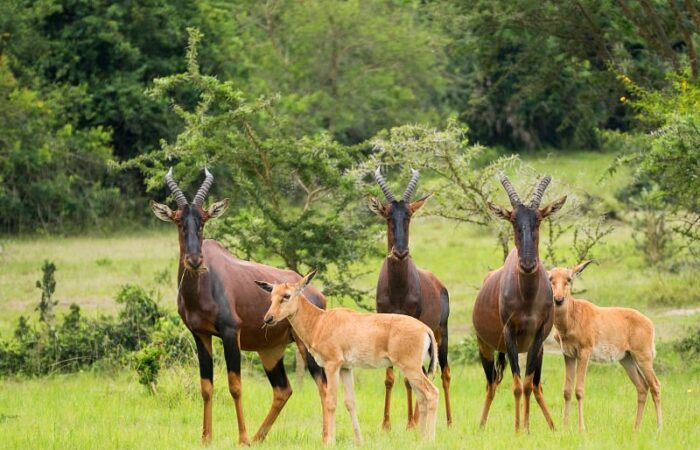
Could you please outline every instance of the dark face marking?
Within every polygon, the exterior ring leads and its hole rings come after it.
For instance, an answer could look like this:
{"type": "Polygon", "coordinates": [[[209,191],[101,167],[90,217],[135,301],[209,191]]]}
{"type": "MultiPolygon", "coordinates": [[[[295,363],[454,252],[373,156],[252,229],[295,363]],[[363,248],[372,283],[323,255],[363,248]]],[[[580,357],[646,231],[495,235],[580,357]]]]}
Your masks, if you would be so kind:
{"type": "Polygon", "coordinates": [[[523,205],[518,205],[513,212],[511,220],[514,230],[515,245],[518,250],[520,268],[527,273],[534,271],[537,265],[540,217],[537,210],[529,208],[523,205]]]}
{"type": "Polygon", "coordinates": [[[409,240],[409,226],[412,213],[407,203],[402,200],[397,202],[392,202],[387,217],[388,228],[389,227],[391,251],[393,255],[399,259],[403,259],[407,257],[409,252],[408,244],[409,240]]]}
{"type": "Polygon", "coordinates": [[[197,270],[201,266],[203,261],[202,254],[203,230],[205,221],[201,209],[189,205],[182,207],[178,225],[184,245],[184,262],[187,267],[193,270],[197,270]]]}

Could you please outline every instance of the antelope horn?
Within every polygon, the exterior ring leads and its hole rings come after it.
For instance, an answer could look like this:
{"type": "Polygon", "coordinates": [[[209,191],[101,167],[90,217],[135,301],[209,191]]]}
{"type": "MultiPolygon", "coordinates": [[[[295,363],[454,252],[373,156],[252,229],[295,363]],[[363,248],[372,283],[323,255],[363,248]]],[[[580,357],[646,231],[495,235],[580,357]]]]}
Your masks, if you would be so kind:
{"type": "Polygon", "coordinates": [[[187,200],[185,196],[173,178],[172,167],[171,167],[165,177],[166,184],[172,193],[179,208],[181,208],[189,204],[187,200]]]}
{"type": "Polygon", "coordinates": [[[532,196],[530,204],[530,208],[535,208],[539,207],[544,192],[548,185],[551,181],[551,177],[547,175],[547,176],[543,177],[537,186],[532,196]]]}
{"type": "Polygon", "coordinates": [[[514,208],[522,204],[522,202],[514,188],[506,176],[501,172],[499,172],[499,179],[507,193],[511,204],[514,208]]]}
{"type": "Polygon", "coordinates": [[[212,184],[213,184],[214,178],[212,174],[208,171],[206,166],[204,170],[205,172],[205,179],[202,184],[194,198],[192,204],[195,206],[203,207],[202,206],[212,184]]]}
{"type": "Polygon", "coordinates": [[[388,202],[395,202],[396,200],[393,194],[390,190],[385,180],[381,174],[380,166],[379,168],[378,166],[374,173],[374,177],[382,190],[388,202]]]}
{"type": "Polygon", "coordinates": [[[408,202],[413,194],[417,184],[419,177],[419,171],[415,170],[416,169],[411,169],[412,176],[410,181],[403,195],[402,199],[404,202],[408,202]]]}

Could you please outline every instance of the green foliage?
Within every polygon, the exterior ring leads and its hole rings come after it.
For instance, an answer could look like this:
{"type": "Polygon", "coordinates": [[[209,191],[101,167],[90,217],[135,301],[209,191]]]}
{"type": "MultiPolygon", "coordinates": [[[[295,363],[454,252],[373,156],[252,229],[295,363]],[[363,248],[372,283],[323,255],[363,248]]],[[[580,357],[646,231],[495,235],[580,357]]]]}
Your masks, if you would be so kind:
{"type": "Polygon", "coordinates": [[[480,356],[476,337],[471,334],[468,334],[457,344],[450,345],[449,352],[449,357],[451,365],[467,365],[478,364],[480,361],[480,356]]]}
{"type": "Polygon", "coordinates": [[[148,175],[148,186],[162,188],[166,166],[173,165],[181,186],[185,186],[205,165],[212,169],[217,179],[212,196],[219,192],[235,192],[232,207],[226,215],[207,226],[207,234],[216,238],[246,258],[281,261],[282,265],[302,273],[311,267],[319,269],[328,294],[348,295],[358,302],[363,294],[350,285],[354,275],[349,269],[350,264],[361,259],[372,250],[371,229],[363,224],[370,217],[359,206],[360,192],[345,173],[361,156],[361,148],[346,147],[336,142],[327,134],[299,135],[283,116],[277,115],[276,103],[266,98],[249,100],[233,81],[222,81],[200,72],[197,54],[201,33],[192,29],[187,58],[187,72],[156,80],[151,96],[168,98],[185,125],[183,132],[172,143],[164,143],[162,149],[133,160],[128,165],[138,167],[148,175]],[[193,108],[179,101],[178,92],[196,92],[197,103],[193,108]]]}
{"type": "Polygon", "coordinates": [[[59,372],[71,372],[91,367],[100,362],[133,362],[144,383],[154,388],[160,363],[170,365],[186,359],[193,354],[191,344],[185,340],[189,334],[183,332],[178,316],[161,312],[151,294],[139,287],[126,285],[119,293],[116,301],[123,306],[117,317],[103,316],[92,318],[84,317],[78,305],[72,304],[59,325],[55,327],[52,313],[53,303],[50,296],[54,291],[56,283],[53,274],[56,266],[45,261],[43,268],[42,296],[38,328],[33,326],[25,316],[20,317],[14,332],[14,339],[0,341],[0,376],[24,374],[31,376],[59,372]],[[137,351],[133,357],[128,356],[137,351]]]}
{"type": "MultiPolygon", "coordinates": [[[[624,71],[650,85],[659,84],[668,65],[658,49],[671,49],[667,41],[656,47],[643,39],[648,26],[635,27],[629,20],[641,15],[635,6],[629,17],[617,2],[588,0],[574,2],[519,0],[482,0],[471,2],[434,1],[431,9],[436,24],[443,27],[447,36],[445,48],[449,58],[448,71],[447,104],[458,112],[460,120],[469,125],[473,139],[488,145],[504,145],[514,148],[539,148],[544,146],[593,148],[600,145],[596,128],[626,130],[630,127],[624,104],[619,103],[619,97],[625,95],[623,85],[616,79],[611,67],[624,71]]],[[[661,1],[654,11],[663,17],[668,15],[661,1]]]]}
{"type": "Polygon", "coordinates": [[[689,331],[686,336],[675,342],[675,349],[685,357],[690,360],[697,360],[700,356],[700,327],[696,327],[689,331]]]}
{"type": "Polygon", "coordinates": [[[159,372],[161,368],[161,361],[163,350],[159,347],[153,347],[149,346],[142,349],[135,353],[134,357],[136,367],[135,367],[139,377],[139,383],[149,388],[152,393],[156,393],[156,385],[159,372]]]}
{"type": "MultiPolygon", "coordinates": [[[[53,95],[43,96],[38,92],[21,86],[8,68],[7,59],[0,55],[0,158],[0,201],[4,206],[4,213],[0,219],[0,232],[24,232],[37,229],[51,231],[72,225],[101,224],[102,218],[110,213],[116,202],[115,189],[107,187],[103,181],[106,176],[106,164],[112,154],[108,145],[110,134],[101,128],[76,128],[74,123],[66,120],[66,105],[71,98],[61,99],[53,95]]],[[[116,205],[115,211],[123,210],[116,205]]]]}
{"type": "Polygon", "coordinates": [[[55,263],[46,260],[42,267],[42,280],[37,280],[36,287],[42,291],[41,300],[37,306],[36,310],[39,311],[39,320],[47,326],[51,330],[53,330],[54,324],[54,315],[53,308],[59,302],[52,298],[55,291],[56,282],[54,275],[56,268],[55,263]]]}
{"type": "Polygon", "coordinates": [[[697,194],[700,190],[700,116],[697,106],[700,102],[700,81],[692,79],[690,74],[686,71],[669,75],[670,87],[660,90],[649,90],[641,88],[625,75],[621,77],[634,95],[630,102],[638,114],[637,119],[654,130],[650,133],[632,136],[627,139],[627,151],[617,162],[633,168],[637,180],[620,195],[629,197],[630,203],[646,213],[635,225],[648,237],[645,242],[652,245],[652,253],[647,252],[647,257],[655,261],[666,259],[671,248],[664,240],[670,239],[666,232],[666,223],[671,223],[670,229],[686,237],[691,246],[700,241],[700,201],[697,194]],[[652,233],[658,235],[659,239],[651,238],[652,233]]]}
{"type": "Polygon", "coordinates": [[[425,7],[416,2],[320,0],[305,1],[275,0],[270,2],[242,1],[233,6],[232,21],[243,50],[248,80],[242,80],[245,92],[252,97],[278,92],[283,93],[278,109],[294,129],[311,134],[325,130],[342,143],[353,144],[366,140],[382,129],[410,122],[436,122],[443,107],[441,100],[447,80],[442,76],[446,62],[443,37],[429,20],[424,20],[425,7]]]}
{"type": "Polygon", "coordinates": [[[121,332],[120,341],[126,348],[132,349],[139,348],[149,340],[149,334],[154,327],[156,323],[163,315],[159,310],[158,306],[151,294],[147,293],[144,289],[138,286],[126,285],[122,289],[117,296],[116,303],[125,305],[118,315],[121,327],[120,332],[121,332]]]}
{"type": "MultiPolygon", "coordinates": [[[[445,128],[440,130],[418,125],[404,126],[381,132],[369,142],[375,151],[350,172],[355,178],[360,179],[379,165],[385,163],[418,169],[426,176],[431,177],[427,183],[435,196],[431,203],[430,211],[438,216],[458,222],[487,226],[495,232],[504,260],[510,250],[511,225],[503,220],[495,219],[486,204],[504,195],[501,185],[496,180],[497,172],[508,169],[517,173],[513,179],[517,185],[523,180],[531,181],[542,177],[533,168],[519,161],[516,155],[498,157],[479,144],[471,145],[466,137],[467,130],[451,120],[445,128]]],[[[560,264],[565,258],[561,251],[557,251],[556,244],[567,232],[574,228],[573,244],[569,252],[573,255],[572,262],[576,263],[591,256],[593,248],[612,232],[612,228],[601,216],[599,199],[589,196],[580,196],[573,192],[574,188],[561,179],[547,190],[549,198],[557,198],[564,194],[569,195],[564,211],[548,218],[545,226],[547,231],[544,246],[548,264],[560,264]]],[[[528,198],[534,185],[525,188],[517,187],[523,198],[528,198]]],[[[373,190],[379,190],[372,179],[373,190]]]]}

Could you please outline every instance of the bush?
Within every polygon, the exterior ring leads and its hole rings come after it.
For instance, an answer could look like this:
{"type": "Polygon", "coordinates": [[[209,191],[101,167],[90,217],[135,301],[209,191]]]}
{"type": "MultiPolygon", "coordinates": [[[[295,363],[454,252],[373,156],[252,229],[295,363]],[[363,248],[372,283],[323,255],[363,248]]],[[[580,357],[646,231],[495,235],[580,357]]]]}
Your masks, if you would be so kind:
{"type": "Polygon", "coordinates": [[[476,337],[470,334],[465,337],[458,343],[450,346],[449,353],[450,362],[454,364],[459,364],[463,365],[470,364],[475,364],[480,362],[480,357],[476,337]]]}
{"type": "Polygon", "coordinates": [[[152,294],[137,286],[125,285],[117,296],[117,302],[123,306],[117,317],[107,316],[88,318],[83,316],[78,305],[72,304],[59,325],[54,324],[53,313],[47,314],[46,305],[54,305],[50,295],[56,284],[53,275],[56,266],[47,262],[43,265],[44,279],[38,284],[42,289],[41,308],[37,308],[41,316],[35,327],[26,316],[20,317],[11,340],[0,340],[0,376],[19,375],[34,376],[57,372],[70,372],[88,368],[100,361],[134,363],[143,383],[154,389],[160,364],[172,364],[191,357],[193,351],[188,339],[189,335],[179,324],[180,320],[175,314],[166,314],[160,310],[152,294]]]}
{"type": "Polygon", "coordinates": [[[135,368],[139,376],[139,383],[150,388],[151,392],[155,395],[157,379],[161,366],[161,362],[163,355],[163,350],[161,347],[153,346],[148,346],[135,353],[134,358],[136,364],[135,368]]]}
{"type": "Polygon", "coordinates": [[[692,330],[683,338],[679,340],[675,343],[675,348],[686,360],[697,359],[700,355],[700,327],[697,327],[692,330]]]}

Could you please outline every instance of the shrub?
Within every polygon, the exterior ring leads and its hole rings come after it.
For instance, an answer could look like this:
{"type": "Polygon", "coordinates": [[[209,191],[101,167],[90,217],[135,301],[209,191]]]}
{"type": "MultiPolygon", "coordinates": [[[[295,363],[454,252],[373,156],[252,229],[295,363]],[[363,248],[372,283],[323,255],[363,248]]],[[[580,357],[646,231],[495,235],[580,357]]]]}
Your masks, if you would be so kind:
{"type": "Polygon", "coordinates": [[[179,324],[179,318],[174,314],[166,314],[160,310],[152,294],[137,286],[128,285],[123,287],[117,296],[117,302],[123,306],[117,317],[107,316],[88,318],[83,316],[78,305],[72,304],[59,325],[54,324],[52,295],[56,284],[53,274],[56,266],[46,261],[43,266],[44,278],[37,285],[42,288],[42,299],[37,310],[41,314],[36,326],[25,316],[20,317],[11,340],[0,340],[0,375],[42,375],[55,372],[70,372],[90,367],[100,361],[133,363],[143,383],[154,389],[160,364],[172,364],[188,358],[194,353],[188,339],[189,335],[179,324]]]}
{"type": "Polygon", "coordinates": [[[700,355],[700,327],[696,327],[689,332],[685,337],[679,340],[675,344],[675,349],[688,360],[693,359],[697,359],[700,355]]]}
{"type": "Polygon", "coordinates": [[[458,343],[451,346],[449,351],[450,361],[454,364],[474,364],[479,363],[480,359],[476,337],[470,334],[469,334],[458,343]]]}
{"type": "Polygon", "coordinates": [[[150,390],[154,395],[156,392],[156,387],[157,379],[161,366],[161,362],[163,355],[163,348],[156,346],[150,346],[142,349],[134,354],[134,358],[136,366],[135,368],[139,376],[139,383],[150,388],[150,390]]]}

